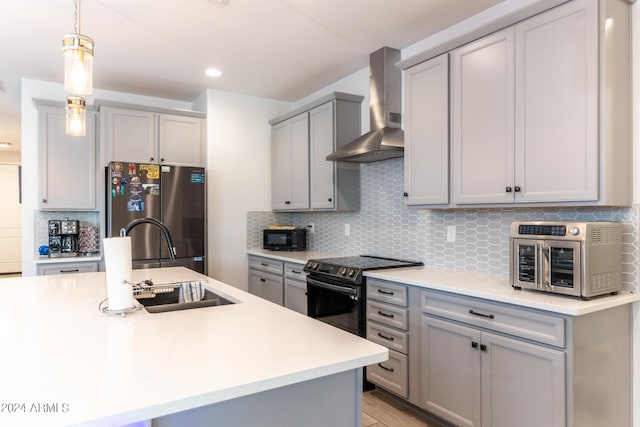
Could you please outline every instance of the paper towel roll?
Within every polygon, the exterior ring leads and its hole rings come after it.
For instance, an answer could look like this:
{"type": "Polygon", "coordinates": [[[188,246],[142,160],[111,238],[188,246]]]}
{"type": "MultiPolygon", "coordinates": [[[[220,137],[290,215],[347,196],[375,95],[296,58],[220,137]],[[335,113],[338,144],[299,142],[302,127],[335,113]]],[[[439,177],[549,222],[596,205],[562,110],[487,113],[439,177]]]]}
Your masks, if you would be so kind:
{"type": "Polygon", "coordinates": [[[132,270],[131,237],[113,237],[103,239],[103,246],[105,262],[107,290],[108,306],[110,310],[121,310],[130,308],[134,306],[133,291],[131,284],[123,284],[122,281],[132,282],[132,270]]]}

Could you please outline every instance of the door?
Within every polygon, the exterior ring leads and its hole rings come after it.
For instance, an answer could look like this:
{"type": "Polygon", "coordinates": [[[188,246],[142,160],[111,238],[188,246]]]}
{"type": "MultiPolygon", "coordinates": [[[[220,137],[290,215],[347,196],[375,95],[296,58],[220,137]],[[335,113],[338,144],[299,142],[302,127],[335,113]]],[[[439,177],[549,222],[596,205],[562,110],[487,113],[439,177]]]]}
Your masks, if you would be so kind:
{"type": "MultiPolygon", "coordinates": [[[[198,168],[179,166],[161,165],[160,170],[160,189],[161,215],[159,219],[169,229],[176,252],[176,258],[185,258],[204,257],[206,240],[205,225],[205,168],[198,168]]],[[[170,258],[167,245],[161,241],[161,249],[162,259],[170,258]]]]}
{"type": "Polygon", "coordinates": [[[309,208],[309,124],[308,113],[303,113],[276,125],[272,129],[272,206],[274,210],[304,210],[309,208]]]}
{"type": "Polygon", "coordinates": [[[523,190],[516,195],[516,202],[594,201],[598,199],[598,22],[598,2],[578,0],[573,1],[515,25],[516,49],[516,123],[515,134],[516,184],[523,190]]]}
{"type": "Polygon", "coordinates": [[[581,261],[581,242],[559,241],[547,240],[543,247],[544,275],[541,279],[543,289],[563,294],[577,296],[581,296],[581,274],[582,270],[581,261]]]}
{"type": "Polygon", "coordinates": [[[309,123],[310,133],[310,203],[312,209],[333,209],[335,206],[335,162],[326,160],[326,156],[332,153],[335,148],[334,103],[333,101],[315,108],[310,111],[310,119],[309,123]]]}
{"type": "Polygon", "coordinates": [[[96,169],[96,113],[91,111],[86,111],[86,137],[66,135],[65,120],[65,110],[61,107],[38,106],[39,132],[39,157],[38,161],[40,185],[40,210],[96,210],[96,182],[97,178],[96,169]]]}
{"type": "Polygon", "coordinates": [[[543,273],[542,268],[541,249],[544,242],[540,240],[518,239],[513,239],[512,256],[512,270],[511,274],[513,279],[513,285],[518,287],[531,288],[539,288],[541,282],[541,278],[543,273]]]}
{"type": "Polygon", "coordinates": [[[21,261],[22,247],[21,243],[22,227],[21,217],[22,213],[22,206],[20,200],[20,167],[17,165],[0,165],[0,186],[3,196],[3,207],[0,214],[0,273],[11,273],[20,272],[22,269],[21,261]]]}
{"type": "Polygon", "coordinates": [[[289,278],[285,278],[284,283],[284,306],[307,316],[307,290],[306,281],[295,280],[289,278]]]}
{"type": "Polygon", "coordinates": [[[410,68],[404,71],[404,107],[405,157],[404,155],[406,205],[448,204],[449,200],[449,78],[448,53],[410,68]]]}
{"type": "Polygon", "coordinates": [[[566,427],[565,377],[565,356],[564,352],[488,333],[482,332],[482,344],[486,346],[482,354],[482,427],[566,427]]]}
{"type": "Polygon", "coordinates": [[[275,303],[279,305],[283,305],[283,280],[281,276],[260,272],[253,270],[249,270],[249,292],[255,295],[275,303]]]}
{"type": "Polygon", "coordinates": [[[204,166],[204,140],[203,136],[204,132],[203,119],[196,117],[166,114],[158,114],[158,124],[159,158],[159,162],[185,166],[204,166]]]}
{"type": "Polygon", "coordinates": [[[366,336],[365,317],[363,303],[360,286],[352,286],[327,279],[307,276],[307,286],[308,316],[314,318],[338,328],[363,337],[366,336]]]}
{"type": "MultiPolygon", "coordinates": [[[[480,332],[474,329],[427,316],[422,316],[422,390],[423,400],[421,407],[454,424],[462,427],[481,426],[481,394],[480,353],[479,348],[480,332]]],[[[518,426],[517,422],[510,427],[518,426]]]]}
{"type": "Polygon", "coordinates": [[[451,107],[452,121],[452,163],[453,203],[458,204],[513,203],[514,185],[514,37],[513,28],[508,28],[452,51],[452,103],[451,107]]]}
{"type": "Polygon", "coordinates": [[[157,162],[156,138],[155,123],[156,114],[152,112],[111,107],[100,107],[101,122],[100,131],[107,150],[107,161],[125,161],[143,163],[150,163],[157,162]]]}
{"type": "MultiPolygon", "coordinates": [[[[112,237],[118,236],[121,229],[126,227],[132,220],[148,217],[160,220],[161,211],[160,194],[160,166],[156,164],[147,164],[116,162],[112,162],[107,169],[108,225],[107,234],[112,237]]],[[[130,231],[133,260],[156,260],[160,258],[160,232],[156,227],[149,224],[140,224],[130,231]]]]}

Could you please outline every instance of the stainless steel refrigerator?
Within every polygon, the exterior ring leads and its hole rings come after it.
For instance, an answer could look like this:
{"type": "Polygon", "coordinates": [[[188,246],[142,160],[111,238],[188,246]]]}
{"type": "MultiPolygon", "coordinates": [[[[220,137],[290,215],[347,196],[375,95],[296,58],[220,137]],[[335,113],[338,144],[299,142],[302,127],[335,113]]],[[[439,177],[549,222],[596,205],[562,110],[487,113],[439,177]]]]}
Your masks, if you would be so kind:
{"type": "Polygon", "coordinates": [[[205,215],[205,168],[165,165],[147,164],[113,161],[107,168],[107,236],[119,236],[120,230],[135,219],[150,217],[161,221],[169,230],[175,247],[176,261],[171,262],[166,243],[159,230],[151,224],[141,224],[131,229],[133,268],[144,268],[182,266],[206,274],[205,250],[206,238],[205,215]]]}

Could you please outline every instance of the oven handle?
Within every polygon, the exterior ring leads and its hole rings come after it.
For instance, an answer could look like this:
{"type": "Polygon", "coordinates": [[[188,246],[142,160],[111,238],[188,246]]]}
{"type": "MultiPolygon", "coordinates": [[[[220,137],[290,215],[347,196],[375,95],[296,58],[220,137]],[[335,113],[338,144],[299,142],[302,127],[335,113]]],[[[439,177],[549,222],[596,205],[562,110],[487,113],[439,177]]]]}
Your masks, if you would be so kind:
{"type": "Polygon", "coordinates": [[[347,287],[335,285],[330,284],[316,280],[307,277],[307,284],[313,286],[344,294],[353,296],[358,297],[358,290],[354,288],[347,287]]]}

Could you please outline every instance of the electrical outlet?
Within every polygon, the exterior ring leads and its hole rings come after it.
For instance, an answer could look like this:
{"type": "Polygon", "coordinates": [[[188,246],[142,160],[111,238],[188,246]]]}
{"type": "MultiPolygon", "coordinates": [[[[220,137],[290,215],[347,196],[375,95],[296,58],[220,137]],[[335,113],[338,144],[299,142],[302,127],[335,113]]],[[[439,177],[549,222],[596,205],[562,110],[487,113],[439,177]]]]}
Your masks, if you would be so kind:
{"type": "Polygon", "coordinates": [[[456,226],[454,225],[452,226],[447,226],[447,242],[455,242],[456,240],[456,226]]]}
{"type": "Polygon", "coordinates": [[[350,224],[345,224],[344,227],[344,232],[345,236],[349,236],[350,234],[350,224]]]}
{"type": "Polygon", "coordinates": [[[310,234],[314,234],[315,232],[315,228],[314,223],[310,223],[310,225],[308,227],[310,234]]]}

